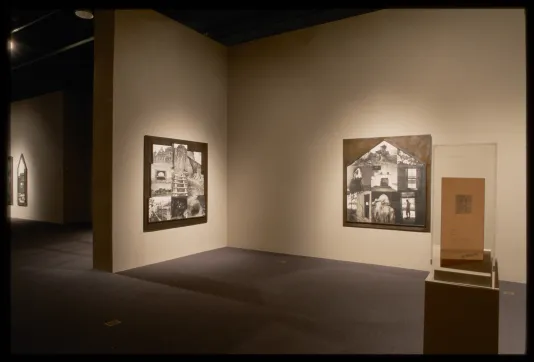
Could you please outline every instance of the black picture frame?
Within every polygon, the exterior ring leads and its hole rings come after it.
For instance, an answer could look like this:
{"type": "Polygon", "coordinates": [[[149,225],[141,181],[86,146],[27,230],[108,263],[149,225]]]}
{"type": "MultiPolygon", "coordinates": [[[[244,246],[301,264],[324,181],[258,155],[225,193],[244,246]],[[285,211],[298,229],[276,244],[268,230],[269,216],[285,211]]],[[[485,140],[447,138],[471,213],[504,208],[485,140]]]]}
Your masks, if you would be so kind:
{"type": "MultiPolygon", "coordinates": [[[[143,200],[143,232],[149,232],[163,230],[207,223],[208,215],[208,144],[200,142],[144,135],[144,183],[143,200]],[[152,221],[150,206],[151,199],[158,195],[153,195],[151,175],[154,162],[154,145],[174,147],[173,145],[182,145],[187,147],[187,151],[202,153],[202,159],[199,167],[201,175],[203,179],[203,193],[202,202],[203,216],[177,219],[169,219],[158,221],[152,221]]],[[[173,147],[172,156],[172,174],[167,174],[170,170],[165,170],[159,171],[162,177],[174,177],[174,170],[176,153],[173,147]]],[[[172,212],[177,209],[173,205],[178,198],[183,199],[189,196],[179,196],[169,195],[172,212]]]]}

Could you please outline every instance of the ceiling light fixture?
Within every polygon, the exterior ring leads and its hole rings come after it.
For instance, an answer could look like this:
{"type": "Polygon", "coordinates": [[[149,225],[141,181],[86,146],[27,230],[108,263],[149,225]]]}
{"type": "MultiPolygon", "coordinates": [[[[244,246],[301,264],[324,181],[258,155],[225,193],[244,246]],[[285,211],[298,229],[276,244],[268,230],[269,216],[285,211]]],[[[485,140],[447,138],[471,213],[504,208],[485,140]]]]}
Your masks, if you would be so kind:
{"type": "Polygon", "coordinates": [[[77,9],[79,10],[75,10],[75,15],[83,19],[89,19],[87,20],[93,19],[94,16],[92,11],[88,9],[77,9]]]}
{"type": "Polygon", "coordinates": [[[11,40],[8,41],[9,49],[11,51],[13,51],[15,47],[15,45],[13,41],[11,40]]]}

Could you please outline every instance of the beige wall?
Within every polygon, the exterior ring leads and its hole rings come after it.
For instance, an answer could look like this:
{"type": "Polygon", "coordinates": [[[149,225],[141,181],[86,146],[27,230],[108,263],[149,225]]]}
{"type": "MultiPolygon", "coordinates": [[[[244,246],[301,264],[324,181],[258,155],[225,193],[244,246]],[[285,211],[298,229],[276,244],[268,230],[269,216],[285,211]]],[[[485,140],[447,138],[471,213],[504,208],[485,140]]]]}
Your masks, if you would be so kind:
{"type": "MultiPolygon", "coordinates": [[[[113,155],[112,218],[113,272],[120,271],[225,246],[227,245],[227,168],[226,153],[227,55],[224,47],[162,15],[150,10],[115,10],[113,101],[113,155]],[[143,144],[145,135],[182,139],[208,143],[209,156],[209,203],[210,207],[207,224],[143,233],[143,144]]],[[[95,148],[99,143],[95,137],[95,148]]]]}
{"type": "MultiPolygon", "coordinates": [[[[229,55],[228,152],[228,241],[230,246],[424,270],[429,268],[431,237],[430,233],[419,233],[342,227],[342,139],[349,138],[431,134],[435,144],[497,143],[497,206],[496,238],[501,278],[505,280],[522,282],[526,281],[526,154],[525,150],[526,104],[525,22],[523,10],[386,10],[252,42],[232,48],[229,55]]],[[[139,172],[142,165],[134,157],[139,172]]],[[[166,112],[157,110],[155,117],[166,112]]]]}
{"type": "Polygon", "coordinates": [[[63,97],[61,92],[55,92],[33,98],[15,102],[11,104],[10,126],[10,149],[9,153],[13,158],[13,205],[9,206],[11,218],[15,218],[58,223],[63,223],[63,97]],[[27,190],[28,194],[28,206],[22,207],[17,205],[17,168],[21,154],[23,154],[28,170],[27,190]]]}

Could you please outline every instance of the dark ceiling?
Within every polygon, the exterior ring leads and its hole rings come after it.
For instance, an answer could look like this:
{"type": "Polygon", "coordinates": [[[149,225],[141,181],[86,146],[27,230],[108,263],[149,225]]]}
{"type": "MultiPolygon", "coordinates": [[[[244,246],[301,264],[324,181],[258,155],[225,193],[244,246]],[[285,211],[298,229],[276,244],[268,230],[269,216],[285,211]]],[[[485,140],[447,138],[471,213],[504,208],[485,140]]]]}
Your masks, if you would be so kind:
{"type": "Polygon", "coordinates": [[[199,10],[187,10],[155,9],[161,13],[227,46],[231,46],[273,35],[308,27],[370,12],[377,9],[317,9],[285,10],[219,10],[215,11],[199,10]]]}
{"type": "MultiPolygon", "coordinates": [[[[11,10],[11,18],[12,38],[14,45],[11,56],[12,70],[12,100],[18,100],[61,89],[82,86],[91,89],[93,70],[93,20],[86,20],[78,18],[71,9],[47,10],[11,10]]],[[[155,10],[225,45],[230,46],[256,39],[367,13],[378,9],[321,9],[287,10],[188,10],[156,9],[155,10]]]]}
{"type": "Polygon", "coordinates": [[[65,10],[12,10],[11,16],[12,38],[14,46],[11,52],[11,63],[12,67],[11,80],[11,96],[12,100],[24,99],[38,95],[71,87],[84,87],[89,89],[92,85],[93,63],[93,42],[89,41],[80,46],[74,47],[69,49],[68,46],[86,39],[91,39],[93,35],[93,20],[84,20],[76,17],[73,11],[65,10]]]}

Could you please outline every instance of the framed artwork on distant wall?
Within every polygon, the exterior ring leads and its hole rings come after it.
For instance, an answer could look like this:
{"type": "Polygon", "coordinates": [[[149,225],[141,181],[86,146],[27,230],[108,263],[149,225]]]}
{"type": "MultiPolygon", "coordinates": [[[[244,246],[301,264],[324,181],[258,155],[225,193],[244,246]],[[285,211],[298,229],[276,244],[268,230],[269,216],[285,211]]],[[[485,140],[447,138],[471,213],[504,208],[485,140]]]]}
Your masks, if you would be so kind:
{"type": "Polygon", "coordinates": [[[8,155],[7,170],[7,199],[8,205],[13,205],[13,157],[9,156],[8,155]]]}
{"type": "Polygon", "coordinates": [[[21,154],[17,168],[17,202],[18,206],[24,206],[24,207],[28,205],[28,193],[27,191],[28,187],[27,182],[28,184],[28,171],[24,156],[25,155],[21,154]]]}
{"type": "Polygon", "coordinates": [[[356,227],[386,229],[406,231],[430,232],[430,180],[432,140],[430,135],[352,139],[343,139],[343,227],[356,227]]]}
{"type": "Polygon", "coordinates": [[[144,136],[144,183],[143,204],[144,232],[195,225],[207,222],[208,204],[208,144],[204,143],[151,136],[144,136]]]}

